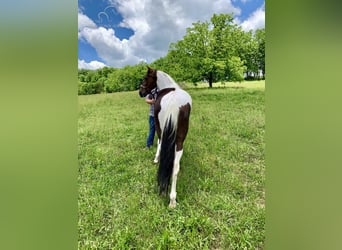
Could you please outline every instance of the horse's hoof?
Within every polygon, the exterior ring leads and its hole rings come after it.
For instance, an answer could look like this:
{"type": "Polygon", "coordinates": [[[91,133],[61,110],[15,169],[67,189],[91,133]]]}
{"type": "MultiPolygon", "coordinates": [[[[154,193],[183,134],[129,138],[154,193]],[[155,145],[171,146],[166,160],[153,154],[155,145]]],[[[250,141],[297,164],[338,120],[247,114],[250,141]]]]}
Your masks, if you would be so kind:
{"type": "Polygon", "coordinates": [[[170,201],[169,208],[174,209],[176,206],[176,202],[171,202],[170,201]]]}

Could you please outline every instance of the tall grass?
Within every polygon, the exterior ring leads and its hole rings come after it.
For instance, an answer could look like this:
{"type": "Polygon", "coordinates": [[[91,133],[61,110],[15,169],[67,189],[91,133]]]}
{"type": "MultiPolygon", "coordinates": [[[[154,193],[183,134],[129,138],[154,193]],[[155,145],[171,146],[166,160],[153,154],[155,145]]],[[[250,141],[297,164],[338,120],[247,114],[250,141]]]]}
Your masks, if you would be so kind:
{"type": "Polygon", "coordinates": [[[264,141],[265,123],[264,88],[240,88],[235,86],[224,88],[200,88],[188,89],[193,101],[189,132],[185,144],[177,186],[177,208],[168,209],[168,198],[159,197],[156,184],[156,174],[157,166],[152,162],[156,147],[148,151],[144,150],[148,129],[148,106],[137,92],[126,92],[88,96],[79,96],[79,223],[79,249],[263,249],[265,234],[265,180],[264,141]]]}

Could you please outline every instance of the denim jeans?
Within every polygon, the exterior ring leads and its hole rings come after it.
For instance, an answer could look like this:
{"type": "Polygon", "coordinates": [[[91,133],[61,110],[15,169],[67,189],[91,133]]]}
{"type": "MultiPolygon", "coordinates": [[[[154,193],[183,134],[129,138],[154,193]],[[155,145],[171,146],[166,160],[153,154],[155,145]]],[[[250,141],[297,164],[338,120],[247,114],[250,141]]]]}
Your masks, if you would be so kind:
{"type": "Polygon", "coordinates": [[[149,116],[149,133],[146,144],[146,147],[151,147],[153,144],[155,132],[154,116],[153,118],[153,116],[149,116]]]}

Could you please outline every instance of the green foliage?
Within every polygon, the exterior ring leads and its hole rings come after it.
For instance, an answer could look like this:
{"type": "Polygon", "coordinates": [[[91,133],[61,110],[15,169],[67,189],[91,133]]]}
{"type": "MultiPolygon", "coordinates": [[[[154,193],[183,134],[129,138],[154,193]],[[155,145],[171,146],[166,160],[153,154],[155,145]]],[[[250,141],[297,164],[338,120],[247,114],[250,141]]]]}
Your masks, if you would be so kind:
{"type": "Polygon", "coordinates": [[[227,78],[231,81],[240,81],[244,80],[244,72],[245,72],[247,67],[244,64],[239,57],[234,56],[227,60],[227,74],[229,78],[227,78]]]}
{"type": "Polygon", "coordinates": [[[265,29],[258,29],[255,33],[255,39],[258,45],[257,48],[257,63],[258,67],[262,70],[264,76],[265,74],[265,29]]]}
{"type": "Polygon", "coordinates": [[[96,70],[85,70],[83,69],[78,71],[79,85],[79,94],[83,95],[86,94],[94,94],[104,92],[108,93],[124,91],[130,91],[138,89],[142,78],[146,71],[147,64],[141,63],[134,66],[127,66],[121,69],[118,69],[106,67],[96,70]]]}
{"type": "Polygon", "coordinates": [[[78,87],[78,93],[79,95],[83,95],[98,94],[103,92],[103,84],[100,82],[87,82],[85,83],[79,82],[78,87]]]}
{"type": "Polygon", "coordinates": [[[105,84],[105,90],[107,93],[123,91],[130,91],[138,89],[140,85],[140,82],[143,76],[146,72],[146,64],[144,63],[140,63],[140,64],[133,66],[127,66],[121,69],[116,70],[110,74],[109,73],[108,78],[105,84]]]}
{"type": "Polygon", "coordinates": [[[87,96],[79,96],[78,144],[79,158],[78,184],[79,188],[78,206],[79,210],[78,227],[79,236],[78,249],[245,249],[264,249],[265,233],[265,172],[264,143],[265,125],[264,88],[241,88],[237,82],[234,88],[209,88],[188,89],[193,101],[189,132],[184,145],[184,151],[177,183],[177,207],[172,210],[168,208],[168,198],[159,197],[156,185],[156,166],[153,162],[156,145],[149,151],[143,150],[148,132],[148,107],[136,92],[123,92],[103,95],[87,96]]]}

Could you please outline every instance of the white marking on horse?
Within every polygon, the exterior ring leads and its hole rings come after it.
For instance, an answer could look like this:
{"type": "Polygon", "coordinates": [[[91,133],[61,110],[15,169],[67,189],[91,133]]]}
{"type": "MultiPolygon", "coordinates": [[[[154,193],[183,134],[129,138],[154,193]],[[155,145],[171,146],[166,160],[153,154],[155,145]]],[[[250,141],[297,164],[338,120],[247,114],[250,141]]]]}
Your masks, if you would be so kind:
{"type": "Polygon", "coordinates": [[[169,117],[171,117],[174,129],[178,128],[177,127],[178,118],[179,110],[180,107],[186,105],[187,103],[192,104],[191,99],[191,98],[188,93],[183,90],[179,88],[172,91],[164,96],[161,100],[161,109],[158,115],[158,118],[160,122],[160,128],[163,129],[169,117]]]}
{"type": "Polygon", "coordinates": [[[180,168],[180,160],[182,156],[183,152],[183,150],[179,150],[181,151],[177,151],[175,157],[173,170],[172,177],[171,189],[170,196],[170,200],[169,207],[171,208],[175,208],[176,206],[176,197],[177,193],[176,192],[177,176],[179,172],[180,168]]]}
{"type": "Polygon", "coordinates": [[[160,156],[161,142],[159,138],[158,140],[157,149],[155,157],[154,162],[155,163],[157,164],[159,161],[160,156]]]}

